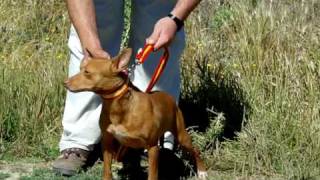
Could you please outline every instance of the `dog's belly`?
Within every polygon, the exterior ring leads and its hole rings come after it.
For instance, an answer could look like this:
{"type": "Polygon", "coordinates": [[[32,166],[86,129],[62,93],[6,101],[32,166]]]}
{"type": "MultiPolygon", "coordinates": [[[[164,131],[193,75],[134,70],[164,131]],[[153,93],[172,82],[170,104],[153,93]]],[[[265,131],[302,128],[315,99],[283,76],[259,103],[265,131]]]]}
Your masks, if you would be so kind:
{"type": "Polygon", "coordinates": [[[123,145],[134,148],[146,148],[147,146],[147,140],[141,137],[144,137],[140,134],[132,132],[129,132],[124,126],[120,124],[118,125],[110,124],[108,128],[107,127],[107,131],[113,135],[115,139],[116,139],[123,145]]]}

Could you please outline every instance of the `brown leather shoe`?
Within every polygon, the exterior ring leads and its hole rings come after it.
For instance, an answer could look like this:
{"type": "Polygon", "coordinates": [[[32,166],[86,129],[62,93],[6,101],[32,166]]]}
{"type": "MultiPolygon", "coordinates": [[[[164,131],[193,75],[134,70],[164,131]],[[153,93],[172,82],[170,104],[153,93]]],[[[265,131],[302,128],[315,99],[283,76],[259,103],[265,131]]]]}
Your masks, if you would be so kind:
{"type": "Polygon", "coordinates": [[[62,151],[60,156],[54,161],[53,161],[52,165],[53,169],[56,173],[61,174],[66,176],[70,176],[74,175],[80,171],[86,164],[87,158],[88,160],[89,151],[84,150],[77,148],[70,148],[62,151]]]}

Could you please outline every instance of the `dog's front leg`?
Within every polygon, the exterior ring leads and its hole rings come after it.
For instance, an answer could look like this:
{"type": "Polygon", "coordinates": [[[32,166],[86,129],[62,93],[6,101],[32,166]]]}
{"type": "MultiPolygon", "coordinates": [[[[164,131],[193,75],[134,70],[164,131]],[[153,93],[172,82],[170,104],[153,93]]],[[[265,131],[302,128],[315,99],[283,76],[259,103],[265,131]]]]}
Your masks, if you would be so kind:
{"type": "Polygon", "coordinates": [[[159,152],[159,148],[156,144],[156,146],[154,146],[148,149],[148,162],[149,166],[148,171],[148,180],[157,180],[158,178],[158,164],[159,152]]]}
{"type": "Polygon", "coordinates": [[[102,136],[102,148],[104,164],[103,179],[104,180],[111,180],[112,178],[112,173],[111,169],[112,161],[112,151],[113,153],[112,145],[113,137],[110,133],[106,132],[104,132],[102,136]]]}

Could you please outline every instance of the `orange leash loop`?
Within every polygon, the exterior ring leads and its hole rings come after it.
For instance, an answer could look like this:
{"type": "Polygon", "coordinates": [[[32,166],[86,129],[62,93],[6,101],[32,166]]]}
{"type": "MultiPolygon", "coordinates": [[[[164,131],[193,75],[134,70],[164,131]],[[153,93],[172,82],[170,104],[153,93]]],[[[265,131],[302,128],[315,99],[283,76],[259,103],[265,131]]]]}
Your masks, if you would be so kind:
{"type": "MultiPolygon", "coordinates": [[[[164,69],[169,58],[169,51],[167,47],[164,47],[164,52],[160,59],[160,61],[156,68],[154,73],[152,76],[148,86],[147,87],[146,91],[147,93],[151,92],[152,89],[158,80],[164,69]]],[[[144,46],[144,47],[136,56],[137,63],[140,64],[144,63],[145,61],[153,50],[154,49],[153,45],[149,44],[148,44],[144,46]]]]}

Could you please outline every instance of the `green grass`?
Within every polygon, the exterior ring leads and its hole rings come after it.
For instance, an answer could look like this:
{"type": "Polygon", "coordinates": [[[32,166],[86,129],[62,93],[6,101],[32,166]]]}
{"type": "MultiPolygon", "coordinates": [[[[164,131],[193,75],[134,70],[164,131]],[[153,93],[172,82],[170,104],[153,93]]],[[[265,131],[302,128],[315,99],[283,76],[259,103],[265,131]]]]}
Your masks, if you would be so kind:
{"type": "MultiPolygon", "coordinates": [[[[192,90],[203,86],[201,73],[194,62],[208,60],[207,69],[214,74],[209,82],[231,82],[230,78],[236,86],[243,90],[238,97],[244,96],[244,102],[249,104],[250,108],[249,116],[243,120],[246,124],[236,141],[227,141],[213,151],[212,158],[208,161],[212,169],[229,169],[231,173],[241,176],[253,175],[274,176],[279,175],[288,179],[307,179],[319,176],[319,112],[319,91],[320,85],[319,76],[320,72],[319,65],[319,1],[281,1],[270,3],[270,1],[259,1],[254,5],[249,1],[227,1],[228,5],[220,7],[214,1],[208,1],[200,8],[196,15],[192,17],[188,32],[189,36],[188,47],[184,57],[184,62],[188,68],[188,72],[193,72],[192,90]]],[[[210,91],[205,96],[210,97],[210,91]]],[[[186,82],[190,83],[189,77],[186,82]]]]}
{"type": "MultiPolygon", "coordinates": [[[[192,129],[194,141],[202,151],[213,179],[316,179],[320,177],[320,51],[320,2],[316,0],[284,0],[280,1],[258,0],[225,0],[222,6],[218,0],[203,1],[186,22],[187,46],[182,59],[182,105],[187,109],[200,111],[189,125],[200,126],[192,129]],[[226,136],[230,140],[223,140],[226,136]]],[[[68,51],[66,46],[69,23],[64,1],[29,1],[3,0],[0,5],[0,159],[40,158],[48,161],[54,159],[58,152],[57,145],[61,131],[61,117],[63,109],[65,92],[62,83],[66,75],[68,60],[68,51]]],[[[46,176],[53,177],[50,170],[37,170],[28,178],[46,176]]],[[[83,177],[101,177],[90,172],[83,177]]],[[[99,174],[101,169],[92,169],[99,174]]]]}
{"type": "Polygon", "coordinates": [[[9,177],[10,177],[10,175],[6,173],[0,173],[0,179],[5,179],[9,177]]]}
{"type": "Polygon", "coordinates": [[[0,19],[1,23],[0,28],[0,40],[1,44],[0,49],[0,80],[1,84],[0,91],[0,147],[0,159],[5,154],[10,154],[15,157],[36,156],[51,158],[57,154],[57,140],[58,135],[61,131],[60,119],[63,106],[65,90],[62,85],[67,67],[66,62],[67,57],[66,40],[67,34],[68,18],[62,2],[45,3],[41,1],[2,1],[0,7],[0,19]]]}
{"type": "Polygon", "coordinates": [[[98,167],[98,165],[86,172],[82,172],[74,176],[70,177],[65,177],[54,173],[49,169],[35,169],[31,175],[23,176],[22,175],[21,180],[63,180],[67,180],[65,179],[72,180],[92,180],[101,179],[102,173],[102,167],[100,164],[98,167]]]}

